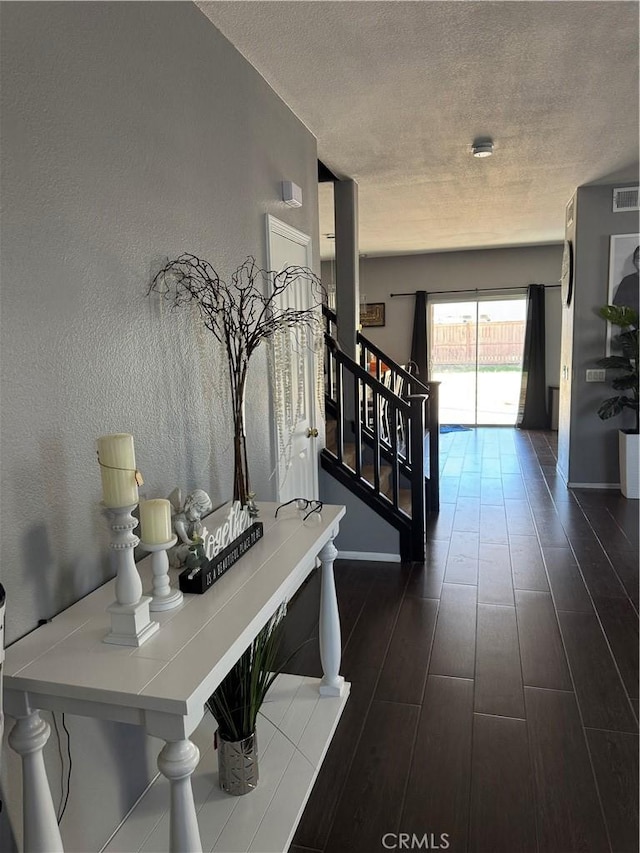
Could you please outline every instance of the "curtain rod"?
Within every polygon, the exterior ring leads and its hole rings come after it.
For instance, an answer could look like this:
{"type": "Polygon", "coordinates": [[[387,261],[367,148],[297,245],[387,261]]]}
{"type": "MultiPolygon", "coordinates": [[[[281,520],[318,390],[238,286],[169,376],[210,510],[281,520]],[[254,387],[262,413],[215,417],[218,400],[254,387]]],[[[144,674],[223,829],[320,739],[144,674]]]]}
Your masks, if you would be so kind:
{"type": "MultiPolygon", "coordinates": [[[[507,290],[511,291],[516,290],[526,290],[527,285],[523,287],[507,287],[487,289],[472,289],[445,291],[426,291],[427,296],[432,295],[463,293],[474,293],[478,294],[492,292],[498,292],[507,290]]],[[[415,296],[418,291],[413,292],[391,293],[389,297],[394,297],[415,296]]],[[[559,284],[552,285],[542,285],[546,288],[558,288],[562,286],[559,284]]]]}

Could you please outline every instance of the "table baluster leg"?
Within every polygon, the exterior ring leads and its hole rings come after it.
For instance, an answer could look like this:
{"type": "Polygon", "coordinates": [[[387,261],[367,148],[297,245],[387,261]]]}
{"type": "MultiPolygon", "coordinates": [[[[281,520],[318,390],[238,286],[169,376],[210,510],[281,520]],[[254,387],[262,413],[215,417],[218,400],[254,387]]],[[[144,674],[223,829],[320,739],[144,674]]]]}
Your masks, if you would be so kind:
{"type": "Polygon", "coordinates": [[[190,740],[168,741],[158,756],[158,769],[170,781],[170,853],[202,853],[202,849],[191,783],[191,776],[199,762],[199,750],[190,740]]]}
{"type": "Polygon", "coordinates": [[[9,745],[22,757],[23,793],[24,846],[25,853],[62,853],[63,847],[43,758],[43,749],[50,736],[50,725],[41,718],[38,711],[33,711],[27,716],[19,717],[9,736],[9,745]]]}
{"type": "Polygon", "coordinates": [[[319,627],[319,634],[320,654],[323,671],[323,676],[319,691],[322,696],[338,696],[342,695],[344,684],[344,679],[339,673],[341,658],[341,634],[334,575],[334,561],[338,553],[332,538],[322,549],[319,555],[321,562],[321,593],[319,627]]]}

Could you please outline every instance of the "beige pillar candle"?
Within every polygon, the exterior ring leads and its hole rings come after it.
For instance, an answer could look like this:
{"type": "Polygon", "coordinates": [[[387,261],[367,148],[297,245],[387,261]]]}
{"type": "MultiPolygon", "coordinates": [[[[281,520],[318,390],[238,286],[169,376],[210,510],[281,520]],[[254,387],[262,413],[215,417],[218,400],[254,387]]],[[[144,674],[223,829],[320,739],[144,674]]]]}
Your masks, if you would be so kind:
{"type": "Polygon", "coordinates": [[[173,536],[171,525],[171,505],[169,501],[164,499],[152,499],[140,502],[141,536],[142,543],[152,545],[163,544],[171,540],[173,536]]]}
{"type": "Polygon", "coordinates": [[[114,434],[101,437],[97,440],[98,456],[101,473],[104,504],[108,507],[123,507],[138,504],[138,483],[136,475],[136,469],[133,436],[129,434],[114,434]]]}

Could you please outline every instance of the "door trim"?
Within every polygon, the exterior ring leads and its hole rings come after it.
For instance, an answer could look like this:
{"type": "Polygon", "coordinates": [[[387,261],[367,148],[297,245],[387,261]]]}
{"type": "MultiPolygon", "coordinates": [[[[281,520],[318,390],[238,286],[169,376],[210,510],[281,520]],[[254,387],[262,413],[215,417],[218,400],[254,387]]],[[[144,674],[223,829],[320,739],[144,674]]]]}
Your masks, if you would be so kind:
{"type": "MultiPolygon", "coordinates": [[[[305,249],[305,265],[313,270],[312,237],[267,213],[265,217],[266,233],[266,244],[267,266],[269,271],[276,272],[273,268],[272,259],[274,253],[273,244],[273,237],[278,236],[289,240],[305,249]]],[[[272,401],[272,406],[275,435],[274,457],[277,476],[276,492],[279,500],[281,491],[280,483],[282,482],[282,461],[279,457],[278,452],[281,437],[274,406],[272,401]]],[[[318,419],[318,412],[315,389],[309,395],[310,417],[311,424],[316,424],[319,428],[318,419]]],[[[318,480],[319,457],[316,453],[312,478],[313,484],[314,498],[318,497],[318,480]]],[[[315,378],[317,372],[315,360],[317,356],[312,352],[311,356],[313,360],[311,372],[315,378]]],[[[321,445],[321,441],[317,442],[318,452],[321,445]]]]}
{"type": "Polygon", "coordinates": [[[307,266],[312,269],[312,240],[311,236],[306,234],[274,217],[270,214],[266,214],[267,259],[268,270],[272,270],[271,258],[273,254],[272,237],[276,235],[284,237],[306,248],[307,260],[307,266]]]}

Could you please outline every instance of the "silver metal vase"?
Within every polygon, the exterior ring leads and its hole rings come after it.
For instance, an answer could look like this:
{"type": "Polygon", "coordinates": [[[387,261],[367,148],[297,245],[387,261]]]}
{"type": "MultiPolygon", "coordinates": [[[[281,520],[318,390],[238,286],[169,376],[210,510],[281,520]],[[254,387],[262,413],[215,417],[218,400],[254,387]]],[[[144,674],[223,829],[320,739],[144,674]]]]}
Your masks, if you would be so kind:
{"type": "Polygon", "coordinates": [[[257,739],[257,733],[255,733],[240,741],[230,742],[218,737],[218,753],[219,781],[221,789],[230,794],[236,796],[243,795],[250,792],[257,786],[259,777],[257,739]]]}

